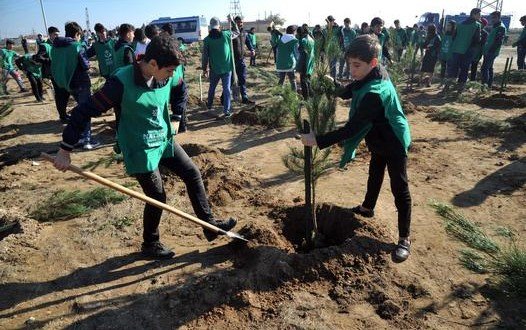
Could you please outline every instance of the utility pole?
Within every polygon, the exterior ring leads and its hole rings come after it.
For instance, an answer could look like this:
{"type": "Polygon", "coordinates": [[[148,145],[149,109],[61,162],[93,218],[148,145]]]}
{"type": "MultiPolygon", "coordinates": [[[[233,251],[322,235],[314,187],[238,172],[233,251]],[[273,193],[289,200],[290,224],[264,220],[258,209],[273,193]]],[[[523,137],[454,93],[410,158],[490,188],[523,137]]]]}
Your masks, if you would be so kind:
{"type": "Polygon", "coordinates": [[[89,16],[88,9],[89,8],[85,7],[86,24],[86,31],[90,31],[90,25],[89,16]]]}
{"type": "Polygon", "coordinates": [[[44,22],[44,24],[46,32],[47,34],[48,28],[48,27],[45,13],[43,5],[42,0],[40,0],[40,4],[43,18],[44,22]]]}
{"type": "Polygon", "coordinates": [[[482,11],[487,12],[494,11],[498,11],[502,12],[503,0],[477,0],[477,8],[480,8],[482,11]]]}
{"type": "Polygon", "coordinates": [[[232,18],[235,18],[237,16],[243,17],[242,14],[240,3],[240,1],[238,0],[231,0],[230,3],[230,13],[232,16],[232,18]]]}

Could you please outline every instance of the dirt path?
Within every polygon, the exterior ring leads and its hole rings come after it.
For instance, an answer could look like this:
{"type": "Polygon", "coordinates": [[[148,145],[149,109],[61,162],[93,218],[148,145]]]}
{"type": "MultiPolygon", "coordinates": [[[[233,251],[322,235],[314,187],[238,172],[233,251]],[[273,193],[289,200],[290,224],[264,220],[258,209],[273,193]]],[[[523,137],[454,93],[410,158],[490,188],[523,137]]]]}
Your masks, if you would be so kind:
{"type": "MultiPolygon", "coordinates": [[[[394,264],[389,256],[396,237],[396,213],[386,178],[374,220],[355,218],[347,209],[362,201],[367,177],[368,155],[364,153],[344,171],[333,170],[319,182],[318,191],[322,218],[341,220],[337,222],[328,220],[324,229],[339,239],[334,246],[303,253],[294,250],[302,229],[298,225],[304,182],[285,168],[280,159],[291,146],[298,146],[292,127],[268,130],[260,126],[228,125],[211,118],[194,102],[189,111],[190,131],[177,137],[201,169],[215,211],[219,216],[234,215],[240,220],[238,229],[253,240],[247,247],[232,245],[225,237],[208,244],[200,229],[168,214],[163,215],[161,230],[163,241],[178,253],[175,259],[163,262],[142,260],[137,253],[140,244],[142,204],[133,200],[105,207],[71,220],[39,223],[26,217],[37,204],[59,189],[86,189],[94,185],[69,173],[60,173],[36,158],[41,151],[56,151],[62,129],[52,103],[34,104],[31,95],[15,95],[12,113],[0,122],[0,217],[21,218],[22,229],[0,241],[0,328],[148,328],[326,328],[463,328],[474,325],[516,327],[524,326],[525,304],[493,293],[482,275],[475,275],[460,267],[457,257],[460,246],[445,235],[442,222],[428,205],[431,199],[451,203],[490,232],[498,226],[510,226],[524,238],[526,234],[526,131],[516,130],[506,135],[488,131],[469,131],[453,123],[435,121],[433,115],[447,108],[472,112],[497,120],[524,118],[526,109],[486,109],[470,103],[458,103],[436,96],[436,88],[420,90],[408,97],[417,107],[409,116],[414,144],[408,164],[414,208],[412,229],[414,246],[411,258],[403,264],[394,264]],[[132,223],[123,224],[125,216],[132,223]]],[[[72,157],[74,164],[84,165],[111,156],[112,133],[109,127],[113,114],[94,120],[95,133],[108,145],[93,152],[76,152],[72,157]]],[[[185,210],[191,210],[182,181],[166,175],[169,204],[185,210]]],[[[122,184],[132,185],[133,179],[124,175],[122,165],[114,163],[108,167],[101,165],[94,172],[122,184]]],[[[193,71],[188,71],[193,101],[198,97],[193,71]]],[[[342,102],[337,110],[340,123],[345,121],[348,106],[342,102]]],[[[525,86],[516,85],[514,94],[525,96],[525,86]]],[[[259,89],[254,98],[264,100],[265,96],[259,89]]]]}

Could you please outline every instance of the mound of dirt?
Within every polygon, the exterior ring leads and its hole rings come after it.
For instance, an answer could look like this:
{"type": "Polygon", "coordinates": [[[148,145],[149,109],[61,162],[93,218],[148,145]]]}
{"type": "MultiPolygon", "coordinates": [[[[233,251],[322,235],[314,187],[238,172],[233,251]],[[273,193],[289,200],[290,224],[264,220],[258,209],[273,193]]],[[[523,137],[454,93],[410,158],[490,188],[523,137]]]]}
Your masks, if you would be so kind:
{"type": "MultiPolygon", "coordinates": [[[[251,174],[241,169],[232,161],[225,156],[220,150],[197,144],[185,144],[181,146],[193,160],[199,169],[201,173],[205,187],[208,193],[210,202],[216,206],[225,206],[235,200],[248,198],[256,181],[251,174]]],[[[164,173],[169,176],[166,184],[170,184],[171,175],[164,173]]]]}
{"type": "Polygon", "coordinates": [[[200,100],[201,99],[197,96],[190,94],[188,96],[188,100],[187,104],[190,106],[201,106],[205,105],[205,102],[200,100]]]}
{"type": "Polygon", "coordinates": [[[481,107],[485,108],[500,109],[504,109],[521,108],[526,107],[526,101],[521,97],[517,95],[495,94],[486,98],[482,98],[475,101],[475,103],[481,107]]]}
{"type": "Polygon", "coordinates": [[[33,244],[43,227],[43,225],[34,220],[31,219],[18,212],[12,210],[0,209],[0,261],[6,262],[11,261],[16,262],[21,255],[23,254],[21,250],[38,248],[33,244]],[[11,251],[16,253],[8,253],[11,251]]]}
{"type": "Polygon", "coordinates": [[[251,126],[260,124],[259,123],[259,121],[255,111],[251,110],[244,109],[242,110],[234,113],[231,118],[233,124],[240,125],[251,125],[251,126]]]}

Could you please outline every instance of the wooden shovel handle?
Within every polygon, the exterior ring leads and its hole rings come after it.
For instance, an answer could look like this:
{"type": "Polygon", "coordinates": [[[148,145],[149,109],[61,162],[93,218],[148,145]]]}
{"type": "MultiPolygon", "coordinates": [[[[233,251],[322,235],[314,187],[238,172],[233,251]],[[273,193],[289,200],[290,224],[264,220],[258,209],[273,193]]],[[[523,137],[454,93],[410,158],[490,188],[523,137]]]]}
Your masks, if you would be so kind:
{"type": "MultiPolygon", "coordinates": [[[[195,223],[205,228],[221,234],[227,234],[227,232],[198,218],[177,209],[171,206],[151,198],[143,194],[130,189],[90,172],[73,165],[70,165],[67,169],[96,182],[127,195],[138,199],[149,204],[177,215],[185,219],[195,223]]],[[[46,153],[41,153],[41,157],[45,160],[53,163],[55,159],[54,157],[46,153]]]]}

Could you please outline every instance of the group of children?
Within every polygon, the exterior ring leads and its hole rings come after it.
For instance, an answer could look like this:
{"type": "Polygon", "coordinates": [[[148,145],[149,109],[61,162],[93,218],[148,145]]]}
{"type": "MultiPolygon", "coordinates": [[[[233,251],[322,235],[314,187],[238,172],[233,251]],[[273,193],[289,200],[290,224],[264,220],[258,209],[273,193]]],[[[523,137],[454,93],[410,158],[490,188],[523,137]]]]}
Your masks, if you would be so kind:
{"type": "MultiPolygon", "coordinates": [[[[50,27],[48,40],[40,43],[37,55],[27,57],[35,63],[40,63],[41,75],[49,77],[53,83],[57,108],[61,119],[67,124],[54,166],[65,171],[71,162],[69,153],[78,145],[94,144],[90,136],[90,119],[113,108],[117,118],[117,141],[123,156],[126,172],[136,178],[146,195],[162,202],[167,199],[159,169],[160,164],[183,179],[196,216],[228,232],[238,223],[235,219],[218,220],[213,216],[199,170],[173,137],[182,130],[173,127],[168,105],[180,112],[177,122],[184,117],[187,93],[182,62],[181,47],[173,37],[171,26],[163,26],[162,31],[153,25],[139,31],[129,24],[121,24],[118,41],[110,37],[103,25],[96,24],[96,41],[88,48],[81,42],[82,30],[75,21],[65,25],[65,37],[60,37],[58,29],[50,27]],[[100,73],[106,80],[104,87],[90,96],[89,57],[97,57],[100,73]],[[65,106],[71,94],[78,103],[68,117],[65,106]]],[[[331,56],[331,45],[336,44],[343,53],[343,65],[340,58],[327,58],[335,68],[340,60],[339,75],[333,69],[330,74],[337,85],[337,96],[352,100],[347,124],[337,130],[321,135],[314,132],[302,135],[302,143],[307,146],[317,146],[322,149],[337,143],[344,143],[343,165],[352,160],[359,142],[364,139],[371,153],[367,191],[363,202],[351,210],[365,217],[373,217],[386,167],[389,174],[398,215],[399,240],[393,252],[394,260],[401,262],[410,256],[411,197],[408,184],[407,157],[411,142],[410,129],[395,88],[391,82],[383,64],[392,62],[387,44],[389,36],[385,31],[383,19],[375,18],[358,32],[350,28],[350,19],[345,19],[342,29],[337,26],[333,17],[329,15],[325,29],[309,31],[308,26],[289,26],[283,35],[274,27],[268,27],[281,85],[288,76],[292,87],[296,88],[295,71],[299,72],[304,99],[311,96],[310,81],[317,56],[331,56]],[[336,82],[336,78],[351,76],[352,82],[344,87],[336,82]]],[[[244,30],[241,16],[231,20],[230,29],[222,29],[220,20],[214,17],[210,21],[210,33],[203,41],[202,72],[210,78],[207,106],[211,110],[217,84],[221,79],[223,86],[222,104],[225,117],[231,116],[231,83],[235,71],[243,103],[252,103],[247,96],[246,86],[245,46],[254,57],[256,42],[244,30]]],[[[473,46],[480,43],[480,11],[473,10],[471,19],[456,26],[448,21],[445,36],[441,37],[430,27],[424,41],[426,52],[423,61],[423,69],[433,67],[438,59],[447,66],[448,78],[466,74],[463,70],[473,62],[473,46]]],[[[160,242],[159,227],[162,210],[146,204],[143,216],[143,254],[153,258],[171,258],[175,253],[160,242]]],[[[490,75],[492,64],[499,50],[503,33],[499,13],[492,13],[492,28],[483,47],[483,67],[490,75]]],[[[397,33],[395,56],[400,59],[409,40],[407,34],[397,33]]],[[[216,233],[204,229],[204,237],[210,241],[217,237],[216,233]]],[[[20,60],[21,68],[27,72],[36,70],[20,60]]],[[[31,73],[36,79],[39,73],[31,73]]]]}

